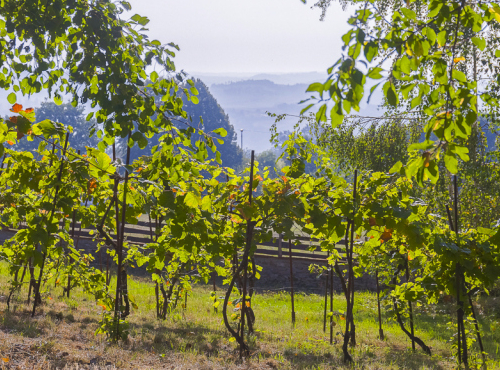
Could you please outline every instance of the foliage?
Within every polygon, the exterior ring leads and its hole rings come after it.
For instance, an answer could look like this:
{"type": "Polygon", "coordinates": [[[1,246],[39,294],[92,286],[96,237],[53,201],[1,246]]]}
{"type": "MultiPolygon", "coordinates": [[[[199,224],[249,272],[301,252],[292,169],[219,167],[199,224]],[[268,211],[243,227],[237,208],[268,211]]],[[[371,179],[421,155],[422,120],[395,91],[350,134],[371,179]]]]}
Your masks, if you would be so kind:
{"type": "Polygon", "coordinates": [[[412,158],[404,168],[407,176],[416,178],[419,184],[429,178],[434,184],[439,178],[439,162],[444,161],[445,167],[453,174],[457,173],[459,160],[467,161],[469,157],[466,142],[480,114],[486,114],[494,122],[498,104],[498,81],[491,77],[498,75],[496,59],[500,53],[496,40],[500,19],[500,9],[495,2],[471,3],[437,0],[415,1],[360,0],[352,2],[356,5],[355,14],[349,20],[351,28],[342,38],[344,55],[327,71],[330,75],[326,83],[315,83],[309,86],[308,91],[318,93],[316,98],[321,105],[316,115],[317,122],[327,122],[327,101],[331,101],[334,105],[330,112],[331,126],[336,127],[351,110],[358,111],[365,92],[365,86],[371,86],[370,93],[380,86],[383,90],[387,105],[393,112],[402,113],[407,117],[419,117],[424,123],[425,142],[411,145],[412,158]],[[384,80],[374,85],[368,80],[384,80]]]}
{"type": "MultiPolygon", "coordinates": [[[[87,122],[83,106],[74,107],[68,103],[58,105],[52,102],[46,101],[41,103],[41,107],[35,107],[36,117],[37,121],[49,120],[63,124],[65,126],[72,126],[73,130],[69,138],[69,143],[76,151],[86,152],[86,147],[97,148],[98,140],[96,136],[89,137],[91,132],[96,129],[97,123],[95,119],[91,119],[87,122]]],[[[13,148],[18,151],[34,151],[38,146],[39,142],[24,140],[18,142],[13,148]]]]}

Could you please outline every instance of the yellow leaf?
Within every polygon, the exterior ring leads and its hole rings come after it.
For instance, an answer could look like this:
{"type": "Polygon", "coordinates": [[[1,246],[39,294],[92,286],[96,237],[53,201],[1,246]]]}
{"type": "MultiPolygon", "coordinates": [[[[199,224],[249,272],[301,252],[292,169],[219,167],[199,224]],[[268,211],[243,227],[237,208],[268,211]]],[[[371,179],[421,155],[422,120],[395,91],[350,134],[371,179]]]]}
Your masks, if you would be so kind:
{"type": "Polygon", "coordinates": [[[500,24],[500,7],[496,7],[494,8],[490,8],[489,10],[494,16],[498,23],[499,22],[500,24]]]}
{"type": "Polygon", "coordinates": [[[7,363],[11,360],[9,358],[2,358],[3,362],[7,363]]]}
{"type": "Polygon", "coordinates": [[[406,52],[409,56],[413,56],[413,53],[409,45],[408,44],[407,42],[406,44],[406,52]]]}
{"type": "Polygon", "coordinates": [[[465,61],[465,59],[462,55],[461,57],[454,58],[454,63],[457,63],[461,61],[465,61]]]}

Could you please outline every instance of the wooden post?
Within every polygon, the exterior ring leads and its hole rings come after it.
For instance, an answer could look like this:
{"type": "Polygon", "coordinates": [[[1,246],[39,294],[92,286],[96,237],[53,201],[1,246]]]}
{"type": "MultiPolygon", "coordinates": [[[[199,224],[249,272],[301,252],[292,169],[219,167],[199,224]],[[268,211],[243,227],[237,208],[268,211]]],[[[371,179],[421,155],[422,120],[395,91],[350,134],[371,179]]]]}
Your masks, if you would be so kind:
{"type": "MultiPolygon", "coordinates": [[[[253,233],[253,226],[251,219],[247,221],[245,251],[242,259],[243,273],[242,302],[241,300],[241,338],[244,343],[244,329],[245,325],[246,303],[247,286],[248,266],[248,257],[251,246],[252,237],[253,233]]],[[[248,190],[249,192],[249,204],[252,205],[253,187],[254,163],[254,152],[252,149],[251,156],[251,160],[249,182],[248,190]]],[[[244,347],[240,345],[240,358],[243,355],[244,347]]],[[[249,323],[251,322],[249,319],[249,323]]]]}
{"type": "MultiPolygon", "coordinates": [[[[415,352],[414,330],[414,322],[412,306],[412,302],[408,301],[410,320],[410,329],[412,337],[412,351],[415,352]]],[[[406,270],[406,279],[408,285],[410,279],[409,266],[408,254],[407,253],[406,270]]]]}
{"type": "Polygon", "coordinates": [[[382,327],[381,313],[380,300],[380,291],[378,273],[378,269],[376,272],[376,276],[377,296],[378,313],[379,329],[379,338],[382,340],[384,340],[384,333],[382,327]]]}
{"type": "Polygon", "coordinates": [[[278,257],[281,258],[282,258],[282,247],[283,235],[281,234],[279,234],[278,245],[278,257]]]}
{"type": "MultiPolygon", "coordinates": [[[[329,269],[330,283],[330,312],[333,313],[333,270],[332,268],[329,269]]],[[[330,317],[330,344],[333,344],[333,314],[330,317]]]]}
{"type": "MultiPolygon", "coordinates": [[[[216,273],[214,270],[212,273],[213,286],[214,296],[214,305],[217,302],[216,289],[216,273]]],[[[214,312],[217,313],[218,311],[216,307],[214,306],[214,312]]]]}
{"type": "Polygon", "coordinates": [[[352,218],[349,222],[351,223],[350,236],[350,245],[346,244],[346,253],[348,269],[348,279],[346,299],[347,303],[346,324],[343,344],[342,348],[345,362],[351,362],[353,361],[348,351],[348,345],[350,339],[352,344],[355,344],[355,328],[352,314],[354,303],[354,284],[353,261],[352,262],[353,254],[354,235],[355,225],[356,204],[357,190],[357,169],[354,173],[353,194],[353,211],[352,218]]]}
{"type": "Polygon", "coordinates": [[[110,261],[109,254],[107,252],[107,247],[106,249],[107,260],[106,269],[106,286],[109,287],[110,281],[110,261]]]}
{"type": "MultiPolygon", "coordinates": [[[[72,219],[72,237],[73,243],[75,240],[75,233],[76,213],[76,209],[73,210],[72,219]]],[[[70,298],[71,277],[71,271],[68,272],[67,291],[67,298],[70,298]]],[[[80,150],[78,150],[78,156],[80,156],[80,150]]]]}
{"type": "MultiPolygon", "coordinates": [[[[462,271],[460,263],[457,263],[457,299],[458,309],[457,313],[459,320],[458,327],[461,331],[462,347],[463,361],[467,370],[468,366],[467,339],[466,339],[464,322],[463,318],[464,314],[463,306],[464,306],[463,302],[461,299],[461,291],[463,290],[462,281],[464,281],[464,274],[462,271]]],[[[454,175],[454,202],[455,230],[457,241],[457,246],[459,246],[459,231],[458,208],[458,194],[457,175],[454,175]]]]}
{"type": "Polygon", "coordinates": [[[290,271],[291,294],[291,299],[292,319],[292,325],[295,325],[295,316],[294,303],[294,299],[293,272],[292,252],[292,244],[291,240],[288,241],[289,251],[290,271]]]}
{"type": "MultiPolygon", "coordinates": [[[[117,279],[115,306],[115,314],[114,318],[116,323],[116,335],[115,340],[118,340],[119,336],[119,325],[121,317],[121,309],[120,304],[123,295],[122,290],[122,279],[123,257],[123,246],[127,205],[126,200],[129,174],[127,170],[125,170],[125,175],[123,191],[123,199],[122,204],[120,230],[119,235],[117,235],[117,252],[118,256],[117,279]]],[[[126,163],[128,166],[130,159],[130,147],[128,143],[132,134],[129,132],[127,143],[127,154],[126,163]]],[[[118,208],[118,197],[115,189],[116,204],[116,208],[118,208]]],[[[115,149],[113,145],[113,155],[115,158],[115,149]]],[[[117,226],[117,232],[118,230],[118,224],[117,226]]]]}
{"type": "Polygon", "coordinates": [[[470,293],[468,295],[470,307],[471,307],[472,316],[474,320],[474,322],[476,333],[477,338],[481,353],[483,360],[483,367],[486,368],[486,360],[484,348],[482,341],[482,339],[479,328],[478,323],[473,305],[472,299],[470,293]]]}
{"type": "Polygon", "coordinates": [[[326,326],[327,310],[329,282],[329,275],[330,267],[328,262],[328,258],[330,253],[328,250],[327,255],[327,272],[325,282],[325,286],[324,305],[324,313],[323,328],[323,332],[326,333],[326,326]]]}

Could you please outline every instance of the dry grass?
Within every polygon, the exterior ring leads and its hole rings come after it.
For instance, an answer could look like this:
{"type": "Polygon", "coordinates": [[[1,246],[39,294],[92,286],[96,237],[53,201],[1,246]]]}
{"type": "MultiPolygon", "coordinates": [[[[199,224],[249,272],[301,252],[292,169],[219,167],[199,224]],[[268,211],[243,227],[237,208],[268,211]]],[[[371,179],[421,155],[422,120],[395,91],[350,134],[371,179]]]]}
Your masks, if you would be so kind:
{"type": "MultiPolygon", "coordinates": [[[[130,317],[130,334],[127,342],[109,343],[103,335],[94,335],[103,309],[79,290],[74,290],[70,299],[60,297],[62,288],[50,288],[44,294],[44,303],[35,318],[31,318],[29,308],[25,303],[27,293],[24,289],[16,295],[11,312],[6,312],[7,277],[0,272],[0,357],[9,360],[0,362],[4,369],[233,369],[317,369],[343,368],[370,369],[450,369],[456,368],[449,341],[454,328],[447,325],[452,307],[435,307],[433,311],[417,310],[417,333],[433,350],[433,357],[428,357],[419,350],[412,354],[411,345],[399,328],[385,321],[384,328],[387,338],[384,342],[377,338],[378,330],[376,321],[374,294],[360,293],[357,297],[358,303],[356,311],[358,345],[351,350],[356,362],[351,366],[343,364],[339,334],[334,333],[335,345],[328,344],[328,334],[322,331],[322,298],[316,295],[298,294],[296,298],[297,324],[292,329],[290,320],[289,294],[258,294],[254,300],[254,308],[257,318],[255,335],[248,338],[251,348],[251,358],[240,361],[235,344],[231,341],[223,324],[221,314],[212,311],[208,288],[200,286],[189,297],[187,309],[177,309],[165,322],[154,319],[154,297],[152,285],[140,278],[131,279],[129,288],[139,307],[130,317]]],[[[491,358],[496,358],[495,347],[499,340],[484,324],[482,328],[491,358]]],[[[346,302],[339,296],[335,296],[334,309],[342,309],[346,302]]],[[[488,368],[500,368],[498,362],[491,361],[488,368]]]]}

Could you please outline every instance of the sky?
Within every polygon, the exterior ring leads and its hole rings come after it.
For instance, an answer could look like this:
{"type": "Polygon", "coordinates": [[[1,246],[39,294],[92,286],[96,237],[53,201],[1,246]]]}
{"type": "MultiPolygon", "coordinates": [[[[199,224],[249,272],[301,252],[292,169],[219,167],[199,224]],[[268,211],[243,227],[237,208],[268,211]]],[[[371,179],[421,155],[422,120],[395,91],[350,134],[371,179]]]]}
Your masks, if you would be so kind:
{"type": "Polygon", "coordinates": [[[323,72],[339,58],[341,50],[341,37],[348,28],[347,23],[349,8],[345,13],[338,3],[333,3],[324,22],[319,21],[321,10],[317,8],[311,9],[315,1],[309,0],[305,5],[299,0],[129,0],[132,6],[130,16],[137,13],[150,19],[148,34],[163,43],[175,42],[181,49],[174,60],[178,70],[182,69],[191,74],[239,74],[274,73],[323,72]]]}

